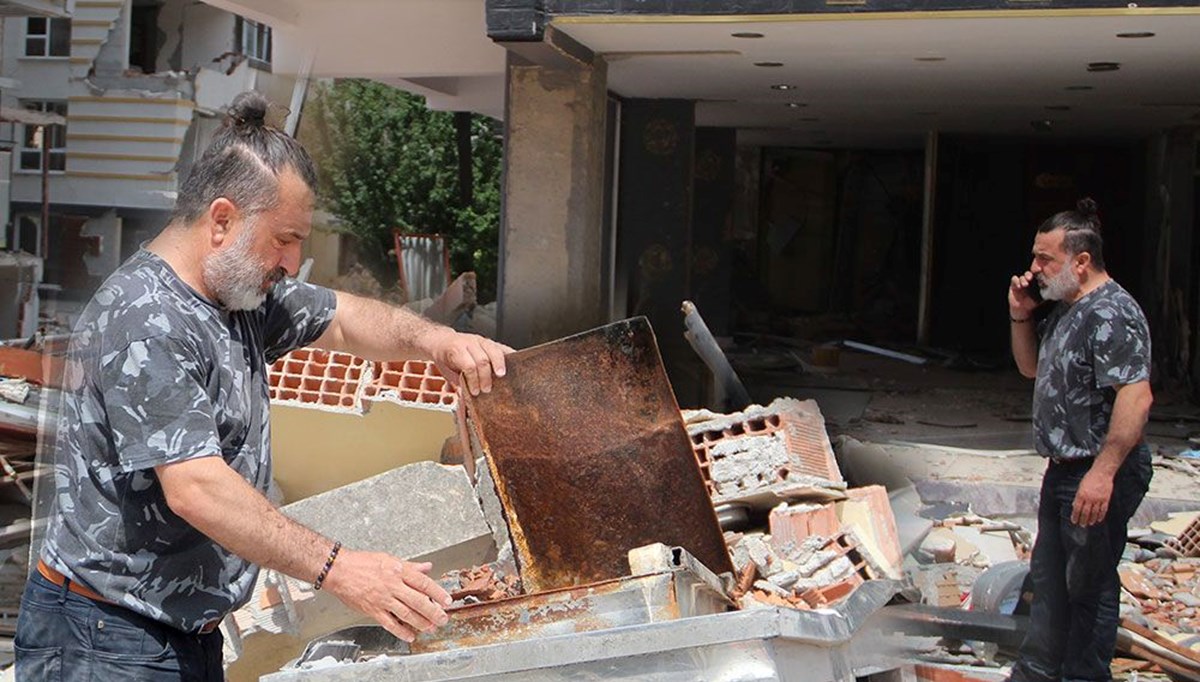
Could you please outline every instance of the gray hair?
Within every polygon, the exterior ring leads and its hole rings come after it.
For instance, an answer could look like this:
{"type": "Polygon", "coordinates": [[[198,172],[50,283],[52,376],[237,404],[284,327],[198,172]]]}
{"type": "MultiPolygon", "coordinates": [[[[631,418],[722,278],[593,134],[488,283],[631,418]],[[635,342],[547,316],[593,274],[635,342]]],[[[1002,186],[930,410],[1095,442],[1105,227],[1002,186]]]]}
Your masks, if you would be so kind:
{"type": "Polygon", "coordinates": [[[1060,229],[1064,230],[1063,248],[1072,256],[1087,252],[1090,256],[1091,262],[1098,271],[1105,271],[1105,264],[1103,254],[1103,241],[1097,203],[1090,196],[1077,201],[1077,210],[1059,212],[1044,221],[1038,228],[1038,233],[1045,233],[1060,229]]]}
{"type": "Polygon", "coordinates": [[[280,173],[289,168],[299,175],[315,194],[317,185],[317,175],[313,161],[307,152],[297,141],[280,130],[266,124],[265,119],[270,102],[261,94],[253,91],[239,94],[230,106],[223,124],[201,157],[193,166],[188,176],[181,184],[171,221],[190,223],[200,218],[215,199],[225,197],[248,217],[275,207],[279,196],[278,184],[280,173]]]}

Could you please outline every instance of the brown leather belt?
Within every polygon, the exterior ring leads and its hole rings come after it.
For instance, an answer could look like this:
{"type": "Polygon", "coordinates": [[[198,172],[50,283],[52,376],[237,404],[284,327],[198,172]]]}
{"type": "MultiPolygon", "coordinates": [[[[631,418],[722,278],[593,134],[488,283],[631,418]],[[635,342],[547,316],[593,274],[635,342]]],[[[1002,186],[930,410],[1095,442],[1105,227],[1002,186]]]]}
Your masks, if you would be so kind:
{"type": "MultiPolygon", "coordinates": [[[[68,590],[91,600],[112,605],[121,606],[73,580],[69,580],[66,576],[39,559],[37,567],[38,572],[47,580],[57,586],[62,587],[66,582],[68,590]]],[[[206,623],[198,630],[196,634],[205,635],[214,632],[221,623],[221,619],[216,619],[206,623]]]]}
{"type": "Polygon", "coordinates": [[[68,580],[63,574],[46,564],[43,560],[39,559],[37,569],[42,576],[55,585],[61,587],[66,583],[68,590],[92,600],[108,604],[115,604],[112,601],[103,597],[97,593],[75,581],[68,580]]]}

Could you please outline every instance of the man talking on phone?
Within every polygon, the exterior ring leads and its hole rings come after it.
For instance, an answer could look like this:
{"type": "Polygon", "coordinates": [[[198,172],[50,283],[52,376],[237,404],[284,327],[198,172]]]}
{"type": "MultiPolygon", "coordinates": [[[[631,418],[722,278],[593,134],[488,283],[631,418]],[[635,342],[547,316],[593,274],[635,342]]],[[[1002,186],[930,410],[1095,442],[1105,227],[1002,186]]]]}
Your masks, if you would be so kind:
{"type": "Polygon", "coordinates": [[[1041,489],[1037,536],[1030,567],[1034,593],[1028,630],[1010,679],[1017,682],[1111,681],[1110,667],[1116,638],[1120,584],[1116,568],[1125,546],[1128,522],[1146,493],[1152,474],[1151,455],[1142,438],[1152,400],[1150,384],[1151,344],[1146,318],[1134,298],[1108,275],[1103,261],[1101,227],[1096,203],[1089,198],[1078,201],[1077,210],[1059,212],[1042,223],[1035,238],[1030,270],[1011,278],[1008,296],[1013,356],[1022,375],[1035,380],[1032,416],[1036,451],[1048,460],[1041,489]],[[1046,300],[1044,312],[1033,290],[1046,300]]]}

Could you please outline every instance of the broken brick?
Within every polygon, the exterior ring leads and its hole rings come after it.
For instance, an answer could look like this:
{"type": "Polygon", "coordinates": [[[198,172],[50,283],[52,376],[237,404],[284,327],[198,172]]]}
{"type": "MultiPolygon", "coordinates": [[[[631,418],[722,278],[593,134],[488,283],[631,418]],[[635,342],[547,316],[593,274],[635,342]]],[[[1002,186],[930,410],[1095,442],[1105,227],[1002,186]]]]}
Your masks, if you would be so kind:
{"type": "Polygon", "coordinates": [[[688,433],[711,493],[715,498],[785,481],[791,476],[805,477],[844,485],[825,427],[824,420],[815,401],[779,398],[766,407],[752,406],[744,411],[688,424],[688,433]],[[719,474],[723,460],[743,455],[763,466],[742,472],[740,476],[724,477],[719,474]]]}
{"type": "Polygon", "coordinates": [[[434,363],[420,360],[375,363],[348,353],[301,347],[274,362],[269,372],[269,391],[272,402],[293,403],[320,408],[341,410],[362,414],[366,408],[363,401],[386,401],[441,410],[453,410],[459,401],[456,389],[439,371],[434,363]]]}
{"type": "Polygon", "coordinates": [[[363,378],[370,373],[371,362],[351,354],[310,348],[300,348],[274,362],[269,372],[269,390],[271,400],[277,402],[291,402],[320,407],[361,411],[360,389],[363,378]]]}
{"type": "Polygon", "coordinates": [[[434,363],[415,360],[377,363],[372,380],[363,386],[363,398],[369,400],[394,399],[402,402],[451,409],[456,405],[458,395],[455,388],[440,372],[434,363]]]}
{"type": "Polygon", "coordinates": [[[1177,537],[1167,540],[1166,545],[1180,554],[1185,557],[1200,557],[1200,516],[1197,516],[1177,537]]]}
{"type": "Polygon", "coordinates": [[[777,547],[782,547],[789,543],[798,543],[811,536],[829,537],[837,533],[842,526],[838,518],[833,504],[798,504],[796,505],[781,505],[770,512],[769,519],[769,527],[772,543],[777,547]]]}

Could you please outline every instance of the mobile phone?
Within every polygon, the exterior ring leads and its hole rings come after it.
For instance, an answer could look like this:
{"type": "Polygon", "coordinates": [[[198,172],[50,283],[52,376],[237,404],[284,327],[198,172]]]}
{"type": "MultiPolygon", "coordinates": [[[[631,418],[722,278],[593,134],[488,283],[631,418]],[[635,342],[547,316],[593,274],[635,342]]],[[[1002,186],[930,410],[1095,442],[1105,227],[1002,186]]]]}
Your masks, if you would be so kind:
{"type": "Polygon", "coordinates": [[[1043,299],[1037,279],[1035,278],[1026,288],[1027,294],[1036,302],[1040,304],[1045,299],[1043,299]]]}

